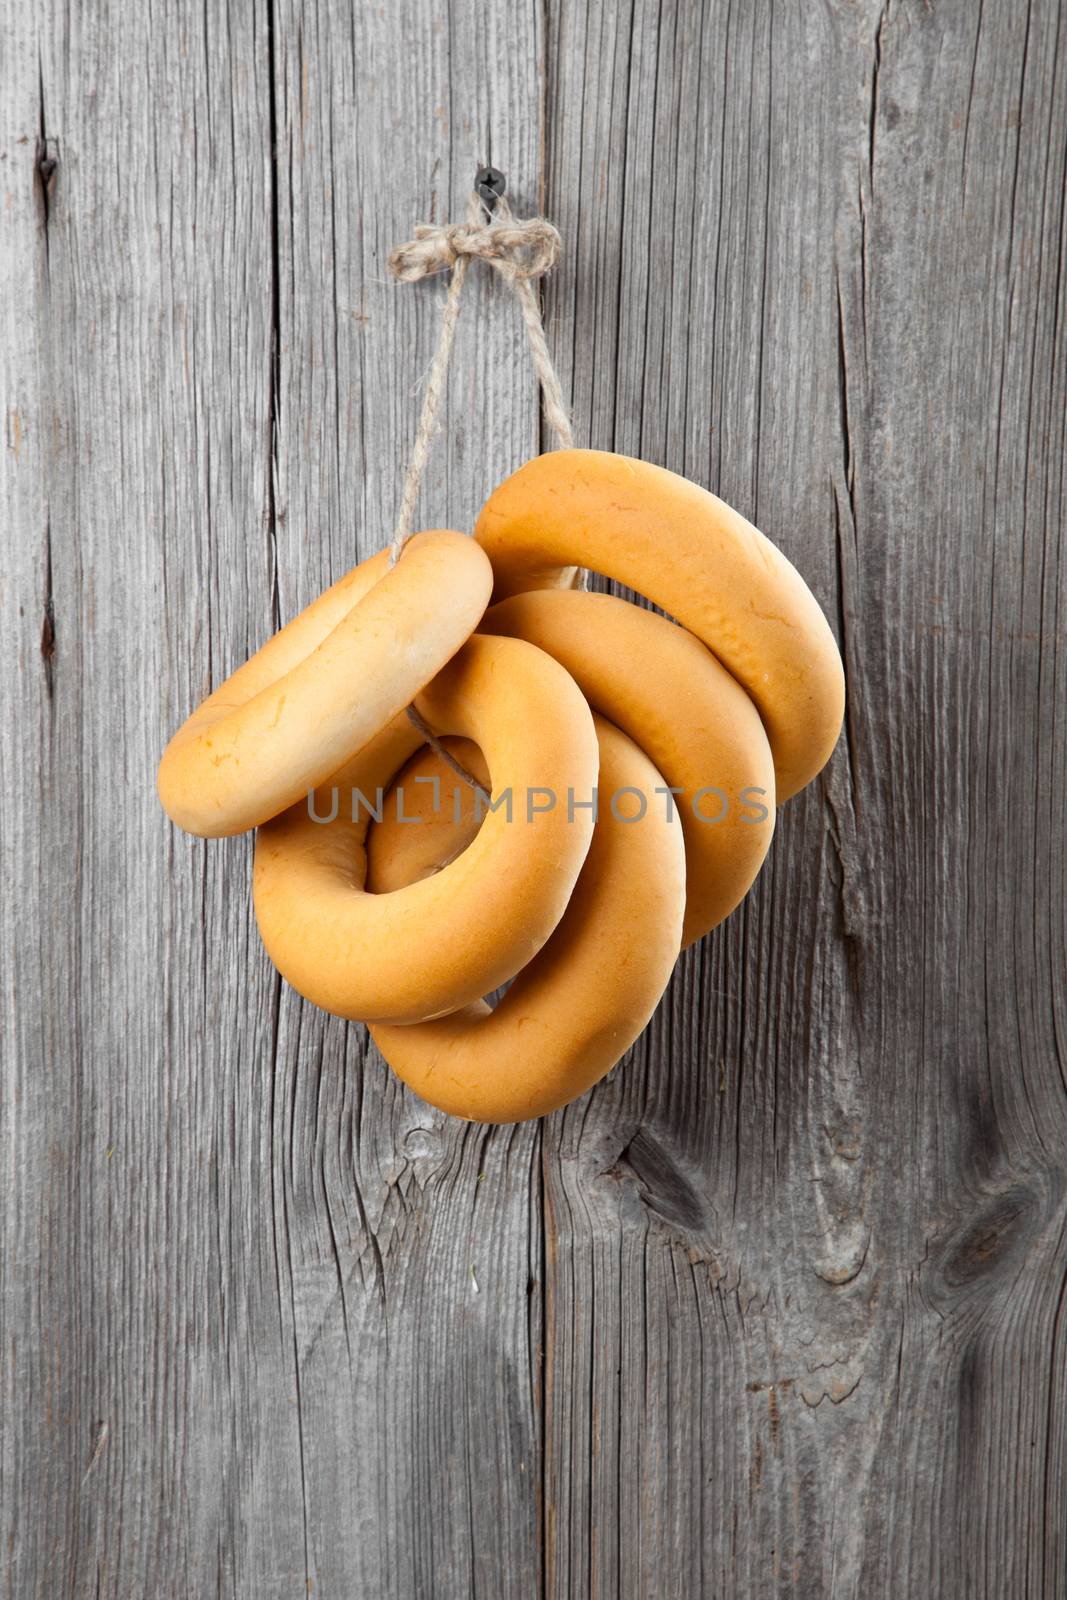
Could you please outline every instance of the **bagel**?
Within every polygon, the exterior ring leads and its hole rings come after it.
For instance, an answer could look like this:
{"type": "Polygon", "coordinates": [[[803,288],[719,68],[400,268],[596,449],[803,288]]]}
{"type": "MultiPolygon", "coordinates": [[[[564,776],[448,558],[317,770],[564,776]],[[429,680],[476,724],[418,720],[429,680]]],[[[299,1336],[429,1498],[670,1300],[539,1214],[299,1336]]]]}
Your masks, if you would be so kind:
{"type": "Polygon", "coordinates": [[[527,809],[527,795],[541,787],[588,794],[597,783],[598,744],[588,703],[563,667],[525,640],[473,636],[414,703],[435,734],[458,733],[472,739],[485,754],[500,809],[490,810],[469,849],[434,876],[385,894],[372,894],[365,888],[368,809],[351,798],[358,791],[377,809],[378,795],[422,740],[406,716],[397,719],[330,778],[330,787],[263,826],[257,835],[253,879],[254,906],[263,943],[276,967],[297,991],[323,1009],[348,1019],[409,1023],[460,1008],[506,982],[535,956],[561,920],[588,849],[594,826],[590,812],[576,810],[571,819],[565,799],[548,810],[527,809]],[[508,789],[513,793],[512,821],[504,804],[508,789]]]}
{"type": "Polygon", "coordinates": [[[593,707],[635,741],[663,776],[664,785],[683,791],[676,796],[686,848],[687,870],[683,948],[702,936],[734,910],[753,883],[769,848],[775,821],[774,769],[766,734],[752,700],[698,639],[669,620],[620,599],[567,589],[531,591],[496,604],[483,616],[479,631],[525,638],[565,665],[593,707]]]}
{"type": "MultiPolygon", "coordinates": [[[[643,1030],[669,980],[679,948],[685,895],[685,849],[679,818],[656,804],[655,791],[664,782],[644,752],[612,724],[597,716],[602,801],[588,856],[562,921],[542,951],[518,976],[494,1011],[481,1001],[443,1018],[406,1027],[371,1025],[372,1036],[391,1067],[420,1097],[447,1113],[482,1122],[507,1123],[543,1115],[572,1101],[606,1074],[643,1030]],[[647,799],[641,820],[620,821],[605,798],[626,788],[638,789],[647,799]]],[[[404,829],[383,819],[381,847],[386,855],[404,829]]],[[[421,770],[448,775],[436,756],[426,755],[421,770]]],[[[453,867],[446,867],[428,883],[439,882],[453,867]]],[[[466,854],[477,848],[479,833],[466,854]]]]}
{"type": "Polygon", "coordinates": [[[753,699],[766,729],[774,761],[778,804],[799,791],[825,764],[841,731],[845,684],[838,648],[820,607],[793,566],[759,531],[717,497],[674,473],[638,460],[606,452],[571,449],[535,457],[503,482],[485,502],[474,533],[493,563],[496,600],[534,589],[557,588],[569,581],[566,569],[579,564],[619,581],[649,598],[701,640],[753,699]]]}
{"type": "Polygon", "coordinates": [[[178,825],[195,835],[215,837],[240,833],[280,813],[320,783],[378,734],[454,655],[474,629],[488,602],[492,579],[488,560],[470,537],[446,530],[413,536],[395,567],[385,551],[352,570],[278,633],[203,702],[166,746],[156,782],[164,809],[178,825]]]}

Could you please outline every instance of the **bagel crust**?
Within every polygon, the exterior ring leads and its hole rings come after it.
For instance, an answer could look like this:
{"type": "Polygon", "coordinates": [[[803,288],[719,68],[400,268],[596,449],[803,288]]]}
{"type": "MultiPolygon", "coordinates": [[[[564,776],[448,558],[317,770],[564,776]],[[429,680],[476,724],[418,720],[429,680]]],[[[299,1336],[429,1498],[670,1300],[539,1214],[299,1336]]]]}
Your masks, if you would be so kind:
{"type": "MultiPolygon", "coordinates": [[[[488,1123],[510,1123],[542,1115],[573,1101],[609,1071],[644,1029],[668,982],[679,950],[685,894],[685,854],[680,822],[655,803],[655,790],[664,781],[647,757],[623,732],[598,716],[595,723],[600,750],[600,786],[604,796],[635,788],[647,799],[643,815],[625,821],[626,808],[601,804],[591,847],[563,919],[542,952],[523,969],[494,1011],[481,1001],[440,1019],[406,1027],[372,1025],[372,1037],[395,1072],[423,1099],[452,1115],[488,1123]]],[[[437,758],[425,758],[426,772],[437,758]]]]}
{"type": "Polygon", "coordinates": [[[663,785],[680,793],[657,797],[657,805],[674,804],[678,809],[686,845],[687,879],[683,947],[700,938],[736,908],[754,882],[770,846],[775,820],[775,781],[771,753],[761,720],[750,698],[700,641],[673,622],[615,597],[572,590],[543,590],[524,593],[491,607],[479,624],[482,631],[527,639],[555,657],[572,675],[594,709],[615,724],[645,752],[662,776],[663,785]]]}
{"type": "Polygon", "coordinates": [[[760,532],[724,502],[688,480],[655,465],[608,452],[565,449],[533,458],[495,489],[478,518],[474,534],[493,562],[496,600],[531,590],[566,586],[571,566],[584,566],[626,584],[660,606],[705,644],[752,698],[764,723],[773,755],[779,804],[798,792],[824,766],[839,736],[844,710],[844,677],[837,645],[817,601],[793,566],[760,532]]]}
{"type": "Polygon", "coordinates": [[[454,655],[473,631],[488,601],[493,575],[484,554],[466,534],[436,530],[412,537],[395,567],[385,551],[356,567],[285,627],[204,701],[166,746],[156,782],[162,804],[173,821],[195,835],[215,837],[243,832],[284,811],[380,733],[454,655]]]}
{"type": "Polygon", "coordinates": [[[408,1023],[456,1010],[507,982],[538,953],[563,916],[594,832],[591,813],[579,810],[570,818],[565,804],[527,814],[527,792],[548,787],[565,796],[569,784],[587,795],[597,783],[598,745],[589,706],[564,668],[543,652],[521,640],[474,636],[415,702],[435,734],[463,734],[484,752],[497,800],[512,792],[514,808],[490,810],[470,847],[438,873],[387,894],[367,891],[365,842],[371,806],[422,740],[407,718],[400,717],[330,779],[329,786],[259,829],[253,875],[255,911],[264,945],[275,966],[297,991],[326,1011],[354,1020],[408,1023]]]}

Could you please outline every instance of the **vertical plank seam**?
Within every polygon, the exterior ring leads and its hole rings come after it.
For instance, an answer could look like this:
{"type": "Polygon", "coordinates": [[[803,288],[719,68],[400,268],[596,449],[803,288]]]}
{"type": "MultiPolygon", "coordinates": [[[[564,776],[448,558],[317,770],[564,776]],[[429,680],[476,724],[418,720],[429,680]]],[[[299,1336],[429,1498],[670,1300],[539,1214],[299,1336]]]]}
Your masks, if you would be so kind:
{"type": "MultiPolygon", "coordinates": [[[[266,0],[266,30],[268,85],[270,224],[269,388],[267,430],[265,516],[271,565],[271,605],[273,629],[281,627],[278,539],[277,469],[281,403],[280,218],[277,79],[278,67],[276,0],[266,0]]],[[[292,1252],[292,1230],[289,1217],[288,1186],[294,1171],[292,1142],[295,1130],[297,1081],[294,1074],[292,1096],[288,1109],[290,1123],[289,1176],[281,1175],[282,1224],[285,1236],[296,1407],[296,1420],[301,1496],[305,1584],[310,1586],[311,1574],[303,1399],[299,1340],[292,1252]]],[[[272,982],[271,1123],[271,1184],[274,1191],[276,1170],[274,1105],[278,1080],[282,978],[276,973],[272,982]]],[[[272,1206],[277,1286],[281,1313],[281,1261],[277,1238],[278,1214],[276,1201],[272,1206]]]]}

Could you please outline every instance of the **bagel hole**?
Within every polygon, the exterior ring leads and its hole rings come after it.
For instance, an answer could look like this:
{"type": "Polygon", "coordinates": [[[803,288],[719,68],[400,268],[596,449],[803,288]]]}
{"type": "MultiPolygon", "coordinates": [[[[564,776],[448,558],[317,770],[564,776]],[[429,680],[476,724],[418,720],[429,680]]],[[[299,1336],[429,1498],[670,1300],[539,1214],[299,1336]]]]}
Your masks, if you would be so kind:
{"type": "Polygon", "coordinates": [[[493,1012],[506,996],[519,974],[515,976],[483,998],[484,1002],[493,1012]]]}
{"type": "MultiPolygon", "coordinates": [[[[422,746],[397,773],[383,795],[380,820],[372,820],[367,835],[367,890],[372,893],[390,893],[434,875],[462,855],[480,831],[486,813],[475,790],[428,745],[422,746]]],[[[477,744],[459,736],[446,736],[439,742],[455,760],[488,789],[490,779],[487,764],[477,744]]]]}

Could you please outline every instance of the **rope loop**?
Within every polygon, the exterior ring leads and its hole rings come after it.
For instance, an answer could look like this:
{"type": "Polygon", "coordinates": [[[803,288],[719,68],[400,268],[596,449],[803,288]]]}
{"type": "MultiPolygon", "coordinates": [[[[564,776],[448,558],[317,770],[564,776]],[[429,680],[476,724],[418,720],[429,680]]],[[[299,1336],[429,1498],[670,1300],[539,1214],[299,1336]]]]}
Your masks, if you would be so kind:
{"type": "MultiPolygon", "coordinates": [[[[532,284],[558,264],[562,243],[557,229],[541,216],[517,221],[503,196],[503,176],[495,173],[501,191],[490,204],[475,191],[470,196],[466,223],[418,224],[410,240],[389,252],[388,270],[401,282],[417,282],[448,270],[451,274],[437,346],[427,375],[420,422],[405,476],[397,519],[390,545],[390,566],[396,564],[412,534],[415,511],[444,393],[466,271],[471,261],[483,261],[506,281],[518,301],[547,418],[561,448],[573,448],[574,438],[558,375],[548,350],[538,297],[532,284]]],[[[482,788],[475,778],[456,762],[411,705],[407,714],[435,751],[473,788],[482,788]]],[[[577,568],[571,574],[571,583],[582,586],[577,568]]]]}
{"type": "Polygon", "coordinates": [[[516,220],[501,194],[490,217],[486,204],[475,191],[470,196],[466,223],[418,224],[411,239],[392,250],[388,259],[390,273],[401,282],[410,284],[450,270],[451,281],[445,303],[437,346],[427,375],[420,422],[404,482],[399,510],[390,546],[392,565],[396,562],[412,532],[415,509],[443,397],[466,272],[471,261],[483,261],[509,284],[519,303],[534,367],[542,392],[545,415],[561,448],[573,448],[574,439],[559,380],[546,343],[538,296],[532,284],[558,264],[562,243],[557,229],[543,217],[516,220]]]}

